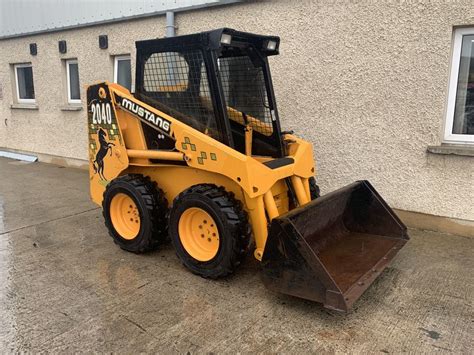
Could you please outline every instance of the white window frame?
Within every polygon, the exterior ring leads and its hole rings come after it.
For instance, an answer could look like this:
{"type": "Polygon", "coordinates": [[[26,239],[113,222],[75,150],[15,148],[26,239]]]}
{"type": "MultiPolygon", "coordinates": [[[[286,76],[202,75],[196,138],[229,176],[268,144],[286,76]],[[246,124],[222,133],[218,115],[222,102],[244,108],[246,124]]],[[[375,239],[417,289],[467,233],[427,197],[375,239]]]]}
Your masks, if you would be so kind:
{"type": "MultiPolygon", "coordinates": [[[[15,78],[16,90],[17,102],[19,103],[23,103],[32,104],[36,103],[36,97],[33,99],[24,99],[20,98],[19,88],[18,75],[17,69],[20,68],[32,67],[32,63],[26,63],[22,64],[15,64],[14,66],[15,78]]],[[[34,76],[33,78],[33,88],[34,86],[34,76]]]]}
{"type": "MultiPolygon", "coordinates": [[[[78,64],[78,60],[76,59],[70,59],[65,61],[66,67],[67,87],[67,93],[68,103],[75,104],[79,104],[81,103],[81,99],[71,99],[70,76],[70,72],[69,65],[72,64],[78,64]]],[[[79,66],[78,68],[78,74],[79,72],[79,66]]],[[[79,88],[80,90],[80,86],[79,84],[79,88]]]]}
{"type": "MultiPolygon", "coordinates": [[[[129,60],[131,64],[131,55],[127,54],[129,55],[122,55],[114,56],[114,83],[118,83],[118,61],[129,60]]],[[[132,93],[133,91],[133,82],[131,82],[131,87],[130,89],[132,93]]]]}
{"type": "Polygon", "coordinates": [[[474,35],[474,27],[469,28],[464,28],[456,29],[454,33],[454,39],[449,86],[448,93],[448,99],[445,122],[443,142],[447,143],[470,144],[474,144],[474,135],[460,134],[453,134],[452,132],[454,121],[454,117],[458,82],[460,61],[461,57],[462,41],[464,35],[474,35]]]}

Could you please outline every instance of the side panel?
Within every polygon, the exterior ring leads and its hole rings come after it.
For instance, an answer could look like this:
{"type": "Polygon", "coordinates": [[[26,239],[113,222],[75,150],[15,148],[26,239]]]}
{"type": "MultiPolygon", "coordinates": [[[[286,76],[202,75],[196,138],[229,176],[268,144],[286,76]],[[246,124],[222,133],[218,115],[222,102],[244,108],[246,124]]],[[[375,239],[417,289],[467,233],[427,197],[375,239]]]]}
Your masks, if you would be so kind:
{"type": "Polygon", "coordinates": [[[293,175],[304,178],[308,178],[314,175],[314,162],[312,152],[312,146],[307,142],[295,137],[289,136],[294,142],[295,147],[292,151],[291,157],[294,158],[294,163],[275,169],[269,168],[257,160],[241,153],[151,106],[124,92],[117,84],[110,84],[109,88],[115,97],[116,108],[134,116],[153,127],[164,135],[176,140],[176,150],[185,155],[188,166],[201,170],[218,173],[226,176],[242,187],[251,199],[262,195],[271,188],[277,181],[293,175]]]}
{"type": "Polygon", "coordinates": [[[110,92],[106,83],[100,83],[100,84],[89,86],[87,90],[88,130],[89,143],[88,147],[89,151],[89,162],[90,192],[92,200],[97,204],[101,204],[105,188],[110,181],[119,175],[122,171],[128,167],[128,157],[119,125],[117,121],[115,110],[111,98],[110,92]]]}
{"type": "Polygon", "coordinates": [[[228,191],[234,193],[236,199],[240,200],[245,208],[245,205],[242,190],[240,186],[232,180],[223,175],[192,168],[185,166],[164,165],[150,167],[142,166],[131,166],[127,169],[127,173],[139,173],[149,176],[152,180],[157,182],[158,186],[162,189],[170,206],[178,194],[190,187],[197,184],[211,183],[218,186],[222,186],[228,191]]]}

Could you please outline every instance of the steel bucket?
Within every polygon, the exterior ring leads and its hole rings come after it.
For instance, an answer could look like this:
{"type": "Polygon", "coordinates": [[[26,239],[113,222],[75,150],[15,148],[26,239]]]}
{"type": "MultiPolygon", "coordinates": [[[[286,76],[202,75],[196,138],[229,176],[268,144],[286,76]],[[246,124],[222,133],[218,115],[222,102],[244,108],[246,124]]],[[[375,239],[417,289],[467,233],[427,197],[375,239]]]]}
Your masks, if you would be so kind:
{"type": "Polygon", "coordinates": [[[368,181],[359,181],[316,199],[277,218],[272,221],[262,260],[264,285],[271,290],[323,303],[326,308],[341,311],[348,311],[353,304],[380,274],[409,238],[406,227],[368,181]]]}

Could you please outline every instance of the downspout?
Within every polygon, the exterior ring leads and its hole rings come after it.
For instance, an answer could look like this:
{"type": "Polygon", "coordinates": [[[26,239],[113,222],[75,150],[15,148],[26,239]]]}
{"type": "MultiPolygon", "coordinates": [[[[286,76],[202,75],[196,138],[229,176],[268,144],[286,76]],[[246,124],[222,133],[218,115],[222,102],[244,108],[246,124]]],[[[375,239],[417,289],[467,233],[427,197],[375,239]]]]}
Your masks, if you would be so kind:
{"type": "Polygon", "coordinates": [[[175,25],[174,12],[170,11],[166,12],[166,37],[174,37],[175,35],[175,25]]]}
{"type": "MultiPolygon", "coordinates": [[[[170,11],[166,11],[166,38],[170,38],[175,36],[175,21],[174,12],[170,11]]],[[[176,63],[172,61],[171,61],[168,66],[168,85],[172,86],[176,84],[175,79],[175,67],[176,63]]]]}

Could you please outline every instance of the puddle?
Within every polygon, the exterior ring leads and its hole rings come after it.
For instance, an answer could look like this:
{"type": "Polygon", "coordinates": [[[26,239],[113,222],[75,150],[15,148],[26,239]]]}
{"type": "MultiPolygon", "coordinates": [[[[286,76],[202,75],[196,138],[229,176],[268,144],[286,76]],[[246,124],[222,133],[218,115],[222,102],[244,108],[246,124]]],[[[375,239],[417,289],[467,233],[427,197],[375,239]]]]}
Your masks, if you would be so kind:
{"type": "Polygon", "coordinates": [[[437,340],[441,337],[440,333],[437,332],[433,330],[430,330],[423,328],[420,327],[419,329],[426,333],[426,335],[430,337],[432,339],[437,340]]]}

